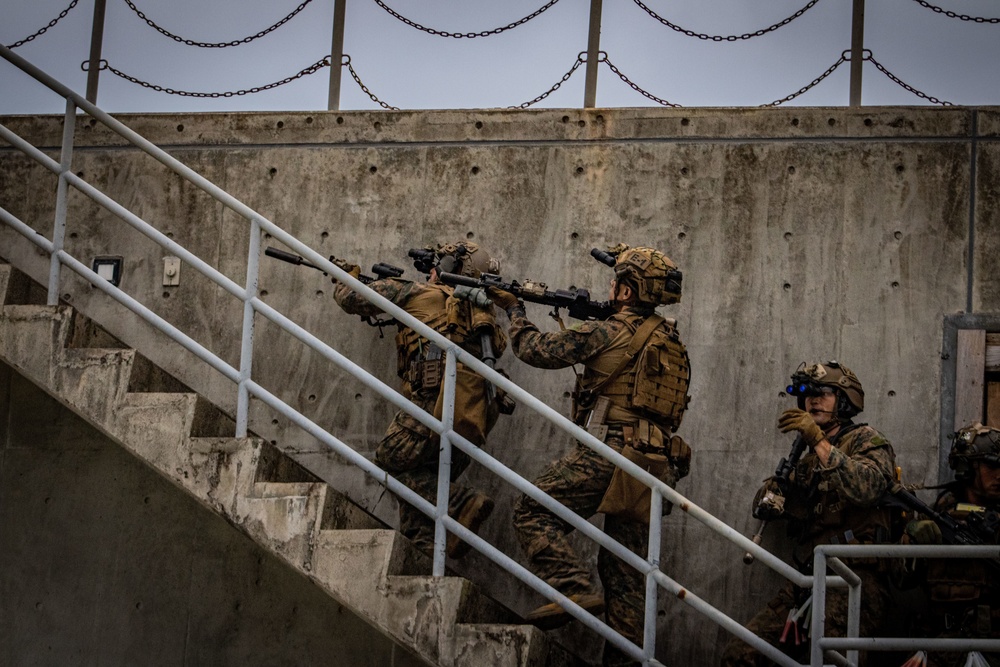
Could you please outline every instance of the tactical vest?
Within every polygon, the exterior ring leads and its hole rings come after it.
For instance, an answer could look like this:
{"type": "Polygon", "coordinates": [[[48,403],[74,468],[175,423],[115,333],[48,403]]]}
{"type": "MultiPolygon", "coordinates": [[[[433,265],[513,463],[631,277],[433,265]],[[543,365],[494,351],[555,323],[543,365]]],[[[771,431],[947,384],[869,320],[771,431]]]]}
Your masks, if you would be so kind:
{"type": "MultiPolygon", "coordinates": [[[[1000,609],[1000,585],[993,581],[995,574],[986,564],[979,560],[953,559],[928,559],[927,574],[928,593],[932,601],[962,603],[974,602],[1000,609]]],[[[946,513],[960,523],[964,522],[968,512],[959,511],[953,505],[946,513]]]]}
{"type": "Polygon", "coordinates": [[[688,354],[671,322],[664,321],[652,332],[647,341],[635,355],[635,359],[608,382],[608,379],[627,357],[630,345],[646,317],[630,312],[620,312],[609,318],[626,325],[606,349],[586,364],[584,372],[578,376],[574,397],[574,416],[580,421],[601,395],[609,399],[611,406],[606,423],[629,423],[647,419],[667,431],[674,431],[679,427],[690,398],[687,394],[690,377],[688,354]]]}
{"type": "MultiPolygon", "coordinates": [[[[428,326],[473,354],[482,359],[481,332],[489,332],[494,355],[498,358],[506,348],[507,338],[496,325],[493,307],[477,307],[467,300],[454,297],[452,287],[434,283],[422,285],[410,296],[403,301],[405,310],[428,326]]],[[[416,388],[429,385],[438,386],[433,381],[427,382],[434,376],[432,371],[417,368],[421,361],[440,361],[440,351],[427,340],[408,327],[401,327],[395,338],[397,349],[397,374],[416,388]]]]}
{"type": "MultiPolygon", "coordinates": [[[[813,469],[812,477],[809,481],[810,491],[806,499],[809,504],[809,517],[804,524],[800,541],[815,546],[821,544],[883,543],[890,541],[891,511],[885,506],[860,507],[840,496],[840,492],[825,480],[820,481],[820,476],[815,471],[815,454],[809,454],[799,463],[799,469],[813,469]]],[[[835,447],[847,434],[867,424],[850,424],[830,440],[835,447]]]]}

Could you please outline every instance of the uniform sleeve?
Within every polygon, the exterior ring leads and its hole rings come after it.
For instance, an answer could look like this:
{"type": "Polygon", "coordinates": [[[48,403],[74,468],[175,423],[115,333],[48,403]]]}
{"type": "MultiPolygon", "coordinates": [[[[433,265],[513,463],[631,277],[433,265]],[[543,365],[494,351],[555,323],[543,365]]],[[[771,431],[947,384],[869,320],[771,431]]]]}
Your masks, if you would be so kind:
{"type": "MultiPolygon", "coordinates": [[[[349,314],[365,317],[381,314],[383,311],[365,299],[350,287],[343,283],[337,282],[334,288],[334,299],[343,310],[349,314]]],[[[383,279],[372,282],[368,287],[395,304],[400,305],[408,298],[413,287],[413,283],[392,279],[383,279]]]]}
{"type": "Polygon", "coordinates": [[[512,309],[511,317],[510,336],[512,348],[518,359],[532,366],[549,369],[565,368],[588,360],[606,348],[624,325],[611,321],[596,322],[592,321],[582,322],[559,332],[543,333],[538,330],[537,326],[528,320],[522,309],[512,309]]]}
{"type": "Polygon", "coordinates": [[[843,450],[839,446],[833,448],[826,466],[821,466],[818,471],[822,479],[828,482],[832,488],[839,490],[844,498],[855,505],[870,506],[879,500],[887,489],[889,482],[895,475],[895,460],[893,450],[888,440],[876,430],[869,427],[860,427],[856,436],[847,443],[843,443],[843,450]]]}

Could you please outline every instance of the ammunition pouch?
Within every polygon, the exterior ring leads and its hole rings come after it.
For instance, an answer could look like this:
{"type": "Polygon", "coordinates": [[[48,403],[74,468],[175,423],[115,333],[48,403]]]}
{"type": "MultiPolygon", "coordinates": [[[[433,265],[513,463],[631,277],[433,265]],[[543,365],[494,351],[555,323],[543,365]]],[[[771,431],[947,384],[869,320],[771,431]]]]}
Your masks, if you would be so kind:
{"type": "MultiPolygon", "coordinates": [[[[649,525],[652,494],[649,487],[617,467],[612,476],[611,481],[597,510],[598,512],[649,525]]],[[[620,454],[653,476],[674,487],[678,478],[677,471],[665,455],[640,452],[633,447],[626,445],[620,454]]],[[[668,514],[672,508],[672,503],[665,503],[664,514],[668,514]]]]}

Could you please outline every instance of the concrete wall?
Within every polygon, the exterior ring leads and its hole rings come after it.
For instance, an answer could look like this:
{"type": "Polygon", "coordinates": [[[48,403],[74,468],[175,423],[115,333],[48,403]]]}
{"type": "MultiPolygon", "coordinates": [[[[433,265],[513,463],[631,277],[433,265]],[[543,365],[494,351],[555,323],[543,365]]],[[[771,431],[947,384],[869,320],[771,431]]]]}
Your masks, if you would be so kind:
{"type": "Polygon", "coordinates": [[[423,665],[249,539],[133,457],[6,366],[0,364],[0,636],[0,663],[7,665],[303,665],[423,665]]]}
{"type": "MultiPolygon", "coordinates": [[[[503,259],[505,276],[541,280],[552,286],[585,285],[601,296],[611,273],[588,257],[589,248],[621,242],[663,248],[684,270],[684,301],[664,312],[676,318],[693,360],[692,403],[680,432],[696,450],[691,475],[678,490],[742,532],[752,531],[748,508],[754,490],[791,444],[774,428],[777,415],[792,404],[781,392],[799,361],[837,358],[856,371],[867,390],[865,418],[893,441],[907,481],[937,481],[943,318],[950,313],[999,311],[1000,110],[912,108],[815,109],[478,111],[128,116],[121,120],[319,251],[368,265],[379,260],[406,266],[405,249],[441,240],[474,239],[503,259]]],[[[243,220],[101,129],[81,121],[73,170],[241,283],[244,278],[248,233],[243,220]]],[[[103,254],[125,256],[124,289],[235,364],[241,309],[236,301],[183,267],[180,287],[161,286],[161,249],[75,191],[71,196],[66,248],[84,259],[103,254]]],[[[255,378],[368,456],[392,413],[377,397],[273,327],[260,324],[254,363],[255,378]]],[[[664,570],[737,619],[744,620],[768,597],[777,580],[760,566],[744,567],[738,550],[677,511],[666,520],[664,570]]],[[[263,298],[388,383],[394,381],[394,345],[332,305],[329,281],[315,271],[271,261],[262,268],[263,298]]],[[[61,291],[73,303],[185,382],[231,410],[236,392],[215,373],[189,364],[190,357],[126,318],[95,291],[68,277],[61,291]]],[[[251,425],[391,522],[394,504],[377,486],[351,475],[311,440],[255,404],[251,425]]],[[[491,436],[490,452],[530,479],[571,444],[548,424],[521,408],[491,436]]],[[[54,179],[9,150],[0,149],[0,204],[22,219],[48,231],[54,213],[54,179]]],[[[659,631],[663,658],[675,664],[709,664],[726,636],[676,601],[668,601],[659,631]]],[[[517,382],[562,411],[568,410],[572,371],[542,372],[506,357],[501,363],[517,382]]],[[[498,510],[484,532],[508,554],[519,554],[508,523],[512,492],[480,469],[466,475],[498,496],[498,510]]],[[[458,566],[519,611],[535,604],[482,558],[458,566]]],[[[7,118],[3,123],[40,145],[57,146],[61,123],[55,118],[7,118]]],[[[8,230],[0,230],[0,253],[41,278],[47,262],[8,230]]],[[[528,309],[544,329],[554,327],[541,306],[528,309]]],[[[773,530],[765,544],[778,545],[781,531],[773,530]]]]}

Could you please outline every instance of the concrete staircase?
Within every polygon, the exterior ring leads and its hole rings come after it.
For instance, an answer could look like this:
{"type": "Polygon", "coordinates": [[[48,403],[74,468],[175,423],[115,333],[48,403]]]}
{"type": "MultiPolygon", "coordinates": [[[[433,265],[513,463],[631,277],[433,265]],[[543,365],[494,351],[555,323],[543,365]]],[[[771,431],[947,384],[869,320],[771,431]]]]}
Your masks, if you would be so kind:
{"type": "Polygon", "coordinates": [[[155,367],[134,350],[126,348],[67,306],[22,305],[36,300],[41,289],[9,264],[0,265],[0,357],[5,363],[274,554],[405,649],[430,664],[446,666],[562,666],[582,663],[535,628],[520,623],[513,613],[481,594],[470,581],[456,577],[431,578],[429,560],[393,529],[389,529],[258,437],[235,439],[232,420],[155,367]]]}

